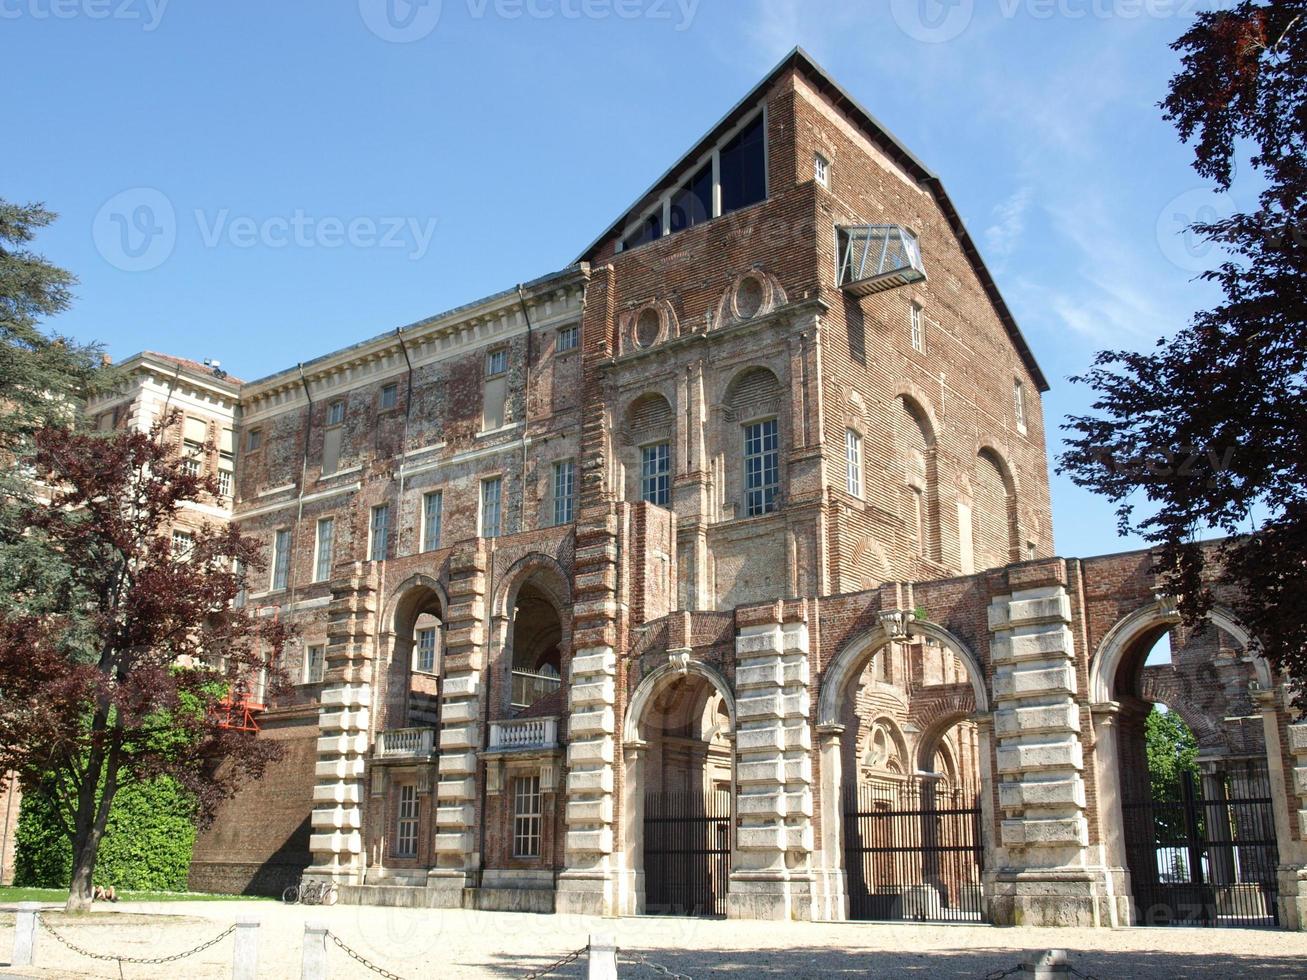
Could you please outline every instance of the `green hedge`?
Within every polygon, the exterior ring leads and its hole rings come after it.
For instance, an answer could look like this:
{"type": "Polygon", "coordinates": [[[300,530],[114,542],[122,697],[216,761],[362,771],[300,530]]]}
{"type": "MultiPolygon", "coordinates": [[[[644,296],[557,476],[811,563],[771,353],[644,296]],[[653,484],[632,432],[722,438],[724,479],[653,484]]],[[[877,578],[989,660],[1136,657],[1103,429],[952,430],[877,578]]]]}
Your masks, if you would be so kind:
{"type": "MultiPolygon", "coordinates": [[[[162,777],[150,783],[129,786],[117,792],[99,852],[94,878],[96,884],[127,890],[185,891],[195,837],[192,800],[174,781],[162,777]]],[[[16,886],[68,888],[71,875],[71,847],[47,798],[32,794],[23,796],[17,830],[17,851],[14,864],[16,886]]]]}

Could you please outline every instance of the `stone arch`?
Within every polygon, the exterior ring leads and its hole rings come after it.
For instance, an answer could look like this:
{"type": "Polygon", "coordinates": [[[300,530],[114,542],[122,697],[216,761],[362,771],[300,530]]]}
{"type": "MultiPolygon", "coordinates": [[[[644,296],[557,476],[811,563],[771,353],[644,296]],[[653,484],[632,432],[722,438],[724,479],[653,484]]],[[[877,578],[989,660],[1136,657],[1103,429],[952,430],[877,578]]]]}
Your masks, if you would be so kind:
{"type": "Polygon", "coordinates": [[[888,741],[892,742],[895,753],[903,766],[910,767],[912,763],[912,756],[900,725],[892,716],[881,714],[869,720],[864,738],[858,748],[858,764],[859,768],[868,766],[867,757],[878,732],[882,731],[886,734],[888,741]]]}
{"type": "MultiPolygon", "coordinates": [[[[1162,597],[1131,612],[1117,621],[1099,643],[1090,664],[1090,690],[1093,703],[1106,703],[1116,699],[1118,675],[1127,658],[1138,649],[1139,642],[1151,632],[1154,641],[1181,620],[1173,598],[1162,597]]],[[[1215,605],[1206,616],[1209,621],[1232,636],[1252,659],[1257,680],[1266,690],[1275,687],[1274,678],[1270,665],[1259,652],[1260,647],[1255,638],[1228,608],[1215,605]]]]}
{"type": "Polygon", "coordinates": [[[446,591],[437,578],[425,573],[415,573],[404,580],[394,588],[385,608],[382,618],[383,633],[394,635],[399,631],[402,619],[410,615],[433,597],[440,606],[442,613],[446,613],[449,607],[449,599],[446,591]]]}
{"type": "Polygon", "coordinates": [[[986,444],[980,447],[973,460],[974,476],[972,484],[975,565],[977,569],[1000,567],[1020,558],[1017,513],[1017,483],[1013,472],[1005,457],[993,446],[986,444]]]}
{"type": "MultiPolygon", "coordinates": [[[[841,708],[851,685],[856,680],[872,657],[895,639],[882,623],[878,625],[844,647],[823,673],[819,697],[817,725],[840,725],[841,708]]],[[[962,640],[942,626],[925,620],[912,620],[907,627],[908,636],[933,639],[954,654],[963,665],[974,692],[977,712],[988,712],[989,699],[983,666],[978,658],[962,640]]]]}
{"type": "Polygon", "coordinates": [[[415,573],[402,581],[394,590],[384,609],[382,617],[381,646],[388,664],[385,669],[386,687],[381,729],[408,728],[415,723],[433,724],[439,713],[438,704],[443,674],[443,634],[449,607],[448,594],[437,578],[425,573],[415,573]],[[434,671],[420,673],[417,663],[419,630],[435,630],[429,637],[434,671]]]}
{"type": "Polygon", "coordinates": [[[732,374],[724,389],[723,404],[731,420],[740,421],[769,414],[783,415],[784,401],[784,392],[779,376],[769,365],[751,364],[740,368],[732,374]]]}
{"type": "Polygon", "coordinates": [[[515,561],[504,573],[493,603],[492,687],[498,687],[502,693],[497,702],[500,714],[507,717],[519,710],[537,716],[562,714],[565,695],[563,684],[571,663],[571,587],[566,571],[554,557],[538,552],[530,552],[515,561]],[[523,621],[531,627],[524,633],[518,634],[523,621]]]}
{"type": "Polygon", "coordinates": [[[640,738],[639,729],[642,717],[655,696],[663,688],[688,674],[701,677],[716,689],[727,708],[732,730],[736,727],[736,704],[729,685],[715,668],[691,659],[683,671],[670,664],[665,664],[657,668],[641,680],[629,699],[623,721],[623,742],[638,742],[640,738]]]}
{"type": "Polygon", "coordinates": [[[572,601],[570,579],[566,570],[556,558],[541,552],[531,552],[518,559],[502,574],[492,611],[495,616],[506,616],[510,614],[517,594],[524,582],[534,576],[543,584],[542,589],[553,601],[561,617],[570,608],[572,601]]]}
{"type": "Polygon", "coordinates": [[[899,394],[895,400],[895,440],[898,447],[902,469],[901,489],[903,521],[910,542],[920,557],[938,561],[941,553],[940,534],[939,470],[936,430],[928,413],[912,394],[899,394]]]}
{"type": "Polygon", "coordinates": [[[944,741],[944,737],[955,725],[972,717],[975,711],[965,707],[950,707],[933,719],[918,738],[915,764],[918,772],[932,772],[935,753],[944,741]]]}

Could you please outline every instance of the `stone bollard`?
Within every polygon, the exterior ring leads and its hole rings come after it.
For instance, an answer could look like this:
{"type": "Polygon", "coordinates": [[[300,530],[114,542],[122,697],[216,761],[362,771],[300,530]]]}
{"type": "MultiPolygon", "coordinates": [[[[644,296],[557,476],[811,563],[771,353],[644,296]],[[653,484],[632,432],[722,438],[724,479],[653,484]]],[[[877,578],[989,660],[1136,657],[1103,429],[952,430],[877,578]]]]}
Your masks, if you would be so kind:
{"type": "Polygon", "coordinates": [[[590,934],[588,942],[588,963],[587,980],[617,980],[617,948],[615,936],[608,934],[590,934]]]}
{"type": "Polygon", "coordinates": [[[37,931],[37,914],[40,908],[40,903],[32,902],[20,902],[16,916],[14,943],[10,966],[33,966],[37,931]]]}
{"type": "Polygon", "coordinates": [[[254,918],[240,917],[235,924],[232,980],[256,980],[257,975],[259,920],[254,918]]]}
{"type": "Polygon", "coordinates": [[[324,923],[306,922],[303,943],[301,980],[327,980],[327,927],[324,923]]]}
{"type": "Polygon", "coordinates": [[[1071,975],[1068,968],[1068,958],[1066,950],[1046,950],[1044,951],[1033,951],[1022,964],[1024,972],[1033,976],[1034,980],[1063,980],[1071,975]]]}

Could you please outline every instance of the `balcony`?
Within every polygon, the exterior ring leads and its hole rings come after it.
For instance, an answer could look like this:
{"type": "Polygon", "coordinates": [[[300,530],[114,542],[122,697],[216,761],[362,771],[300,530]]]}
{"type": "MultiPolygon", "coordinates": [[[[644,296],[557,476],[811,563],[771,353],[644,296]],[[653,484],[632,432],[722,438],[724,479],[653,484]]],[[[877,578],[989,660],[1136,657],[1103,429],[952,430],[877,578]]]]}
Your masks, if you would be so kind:
{"type": "Polygon", "coordinates": [[[554,717],[540,717],[495,721],[490,722],[489,751],[497,753],[530,750],[552,750],[558,748],[558,719],[554,717]]]}
{"type": "Polygon", "coordinates": [[[377,760],[425,759],[435,755],[435,728],[424,728],[399,729],[381,732],[377,734],[373,757],[377,760]]]}
{"type": "Polygon", "coordinates": [[[847,292],[859,297],[925,280],[926,276],[917,239],[908,230],[896,225],[862,225],[837,227],[838,243],[839,285],[847,292]]]}
{"type": "Polygon", "coordinates": [[[520,710],[528,707],[559,690],[562,679],[556,674],[546,674],[517,670],[512,670],[511,703],[512,707],[520,710]]]}

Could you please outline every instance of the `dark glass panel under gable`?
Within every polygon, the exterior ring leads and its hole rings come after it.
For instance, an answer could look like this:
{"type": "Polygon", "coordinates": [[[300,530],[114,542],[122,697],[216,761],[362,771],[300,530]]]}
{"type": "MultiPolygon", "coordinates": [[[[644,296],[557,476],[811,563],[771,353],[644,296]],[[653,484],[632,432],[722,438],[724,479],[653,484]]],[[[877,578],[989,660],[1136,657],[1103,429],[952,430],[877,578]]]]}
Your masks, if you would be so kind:
{"type": "Polygon", "coordinates": [[[760,113],[755,119],[720,150],[720,173],[722,214],[765,200],[766,185],[764,115],[760,113]]]}
{"type": "Polygon", "coordinates": [[[670,231],[677,232],[709,220],[712,216],[712,165],[709,161],[686,184],[673,193],[671,201],[670,216],[670,231]]]}
{"type": "Polygon", "coordinates": [[[661,210],[657,210],[642,222],[639,227],[623,240],[623,250],[628,250],[663,237],[661,210]]]}

